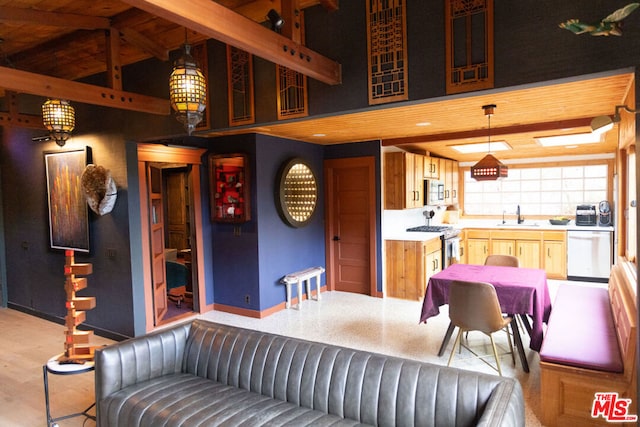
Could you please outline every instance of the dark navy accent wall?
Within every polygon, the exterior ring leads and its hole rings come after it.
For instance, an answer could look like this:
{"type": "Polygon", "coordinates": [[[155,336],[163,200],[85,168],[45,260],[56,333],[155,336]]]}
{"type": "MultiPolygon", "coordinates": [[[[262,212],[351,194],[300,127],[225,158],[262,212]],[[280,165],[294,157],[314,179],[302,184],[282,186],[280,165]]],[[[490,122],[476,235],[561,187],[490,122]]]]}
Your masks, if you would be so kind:
{"type": "Polygon", "coordinates": [[[210,153],[248,153],[250,160],[249,168],[251,187],[251,221],[238,225],[213,223],[212,251],[212,264],[214,283],[214,303],[251,310],[262,311],[284,302],[286,298],[285,287],[278,282],[285,274],[312,266],[325,266],[324,239],[324,215],[322,163],[322,146],[254,134],[212,139],[210,153]],[[301,228],[293,228],[285,224],[280,217],[275,204],[276,178],[281,165],[293,157],[300,157],[309,162],[319,183],[319,198],[317,210],[309,224],[301,228]]]}
{"type": "Polygon", "coordinates": [[[210,154],[219,154],[242,153],[247,154],[249,159],[248,171],[250,175],[251,203],[251,220],[240,224],[212,223],[212,264],[214,295],[213,303],[254,310],[259,310],[259,279],[258,274],[257,223],[258,219],[256,197],[259,190],[255,172],[256,164],[255,135],[251,134],[231,137],[209,139],[210,154]],[[245,296],[249,296],[249,303],[246,303],[245,296]]]}
{"type": "Polygon", "coordinates": [[[377,291],[383,292],[382,269],[382,234],[381,229],[382,207],[382,202],[381,197],[382,193],[381,172],[381,148],[379,140],[370,142],[354,143],[350,144],[330,145],[324,147],[324,155],[325,159],[335,159],[355,157],[363,157],[370,156],[375,158],[376,214],[376,243],[377,249],[376,254],[377,270],[376,274],[377,278],[377,291]]]}
{"type": "MultiPolygon", "coordinates": [[[[285,274],[315,266],[325,267],[323,174],[322,159],[323,150],[321,146],[259,135],[256,140],[256,152],[259,159],[257,170],[260,191],[257,197],[258,205],[260,300],[260,309],[265,310],[286,300],[285,286],[278,282],[285,274]],[[303,158],[310,166],[318,183],[318,202],[316,210],[309,223],[303,227],[295,228],[284,223],[276,209],[275,194],[278,190],[276,183],[278,173],[283,164],[294,157],[303,158]]],[[[321,283],[325,284],[324,275],[321,283]]],[[[297,291],[293,291],[294,297],[297,291]]]]}

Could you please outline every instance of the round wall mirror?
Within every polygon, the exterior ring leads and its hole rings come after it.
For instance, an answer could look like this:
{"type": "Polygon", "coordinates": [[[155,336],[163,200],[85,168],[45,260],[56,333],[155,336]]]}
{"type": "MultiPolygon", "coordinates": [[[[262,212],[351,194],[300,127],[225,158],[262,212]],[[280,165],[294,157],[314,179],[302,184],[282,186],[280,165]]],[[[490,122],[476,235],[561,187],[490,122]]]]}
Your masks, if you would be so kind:
{"type": "Polygon", "coordinates": [[[317,182],[314,174],[309,165],[303,160],[299,158],[294,158],[283,165],[283,166],[278,176],[276,200],[276,204],[283,219],[288,224],[295,227],[300,227],[306,225],[310,220],[315,210],[317,203],[317,182]]]}

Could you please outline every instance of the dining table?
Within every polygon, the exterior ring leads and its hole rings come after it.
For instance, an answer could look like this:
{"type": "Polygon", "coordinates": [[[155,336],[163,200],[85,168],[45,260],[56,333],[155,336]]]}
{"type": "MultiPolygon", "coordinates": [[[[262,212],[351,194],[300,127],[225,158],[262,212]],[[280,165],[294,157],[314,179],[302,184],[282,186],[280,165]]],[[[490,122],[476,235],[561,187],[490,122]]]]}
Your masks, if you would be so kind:
{"type": "MultiPolygon", "coordinates": [[[[441,313],[439,307],[448,303],[450,285],[454,280],[480,282],[487,282],[494,286],[503,313],[510,315],[513,319],[511,324],[517,349],[525,372],[529,372],[528,364],[522,343],[516,317],[523,319],[530,337],[530,348],[538,353],[542,344],[544,331],[543,324],[547,322],[552,308],[545,270],[528,268],[484,265],[458,264],[453,264],[432,276],[428,282],[422,307],[420,323],[426,323],[428,319],[441,313]],[[533,321],[528,324],[528,317],[533,321]]],[[[454,329],[450,323],[438,355],[442,355],[454,329]]]]}

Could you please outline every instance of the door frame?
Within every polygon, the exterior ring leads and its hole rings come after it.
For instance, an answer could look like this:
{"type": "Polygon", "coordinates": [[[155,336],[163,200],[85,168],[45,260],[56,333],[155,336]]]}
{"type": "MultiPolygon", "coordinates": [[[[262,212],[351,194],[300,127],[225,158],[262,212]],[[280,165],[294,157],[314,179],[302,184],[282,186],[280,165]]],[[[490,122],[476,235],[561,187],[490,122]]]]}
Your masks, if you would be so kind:
{"type": "Polygon", "coordinates": [[[376,211],[376,189],[375,170],[376,162],[374,156],[360,157],[333,159],[324,160],[324,182],[325,204],[325,246],[326,268],[326,286],[328,291],[335,291],[335,276],[336,272],[335,261],[335,251],[332,238],[334,234],[335,226],[333,214],[334,210],[333,190],[334,180],[334,170],[366,166],[369,184],[369,235],[370,283],[369,296],[381,297],[382,293],[377,291],[377,239],[376,226],[377,222],[376,211]]]}
{"type": "Polygon", "coordinates": [[[207,149],[199,149],[176,147],[169,147],[158,144],[137,144],[137,151],[141,224],[140,231],[141,237],[142,265],[144,286],[145,316],[146,332],[150,332],[160,325],[155,325],[153,301],[151,265],[151,253],[149,219],[149,205],[146,172],[146,162],[183,163],[192,165],[190,176],[193,197],[192,204],[193,228],[195,236],[195,258],[197,285],[197,298],[194,294],[194,312],[201,313],[204,307],[205,295],[205,277],[203,253],[204,249],[202,231],[202,209],[200,184],[202,157],[207,149]]]}

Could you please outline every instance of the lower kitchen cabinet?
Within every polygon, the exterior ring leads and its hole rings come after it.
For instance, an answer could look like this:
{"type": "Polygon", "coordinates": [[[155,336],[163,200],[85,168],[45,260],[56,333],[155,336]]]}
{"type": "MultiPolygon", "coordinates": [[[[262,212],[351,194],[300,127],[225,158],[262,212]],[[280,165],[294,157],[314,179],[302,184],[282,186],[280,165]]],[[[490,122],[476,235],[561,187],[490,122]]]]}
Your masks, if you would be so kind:
{"type": "Polygon", "coordinates": [[[466,252],[466,263],[480,265],[484,264],[486,258],[489,254],[490,246],[489,247],[490,238],[489,240],[490,234],[488,230],[465,230],[466,252]]]}
{"type": "Polygon", "coordinates": [[[387,296],[396,298],[412,300],[418,300],[423,299],[429,277],[442,269],[441,242],[440,238],[427,241],[407,241],[389,240],[385,241],[386,259],[386,266],[385,279],[387,296]]]}
{"type": "Polygon", "coordinates": [[[545,269],[548,278],[561,279],[566,279],[567,275],[567,257],[566,236],[566,232],[543,232],[543,268],[545,269]]]}
{"type": "Polygon", "coordinates": [[[466,233],[466,263],[471,264],[484,264],[486,257],[491,254],[515,255],[518,259],[521,267],[528,268],[545,269],[549,278],[566,279],[566,231],[505,230],[469,229],[466,233]]]}

